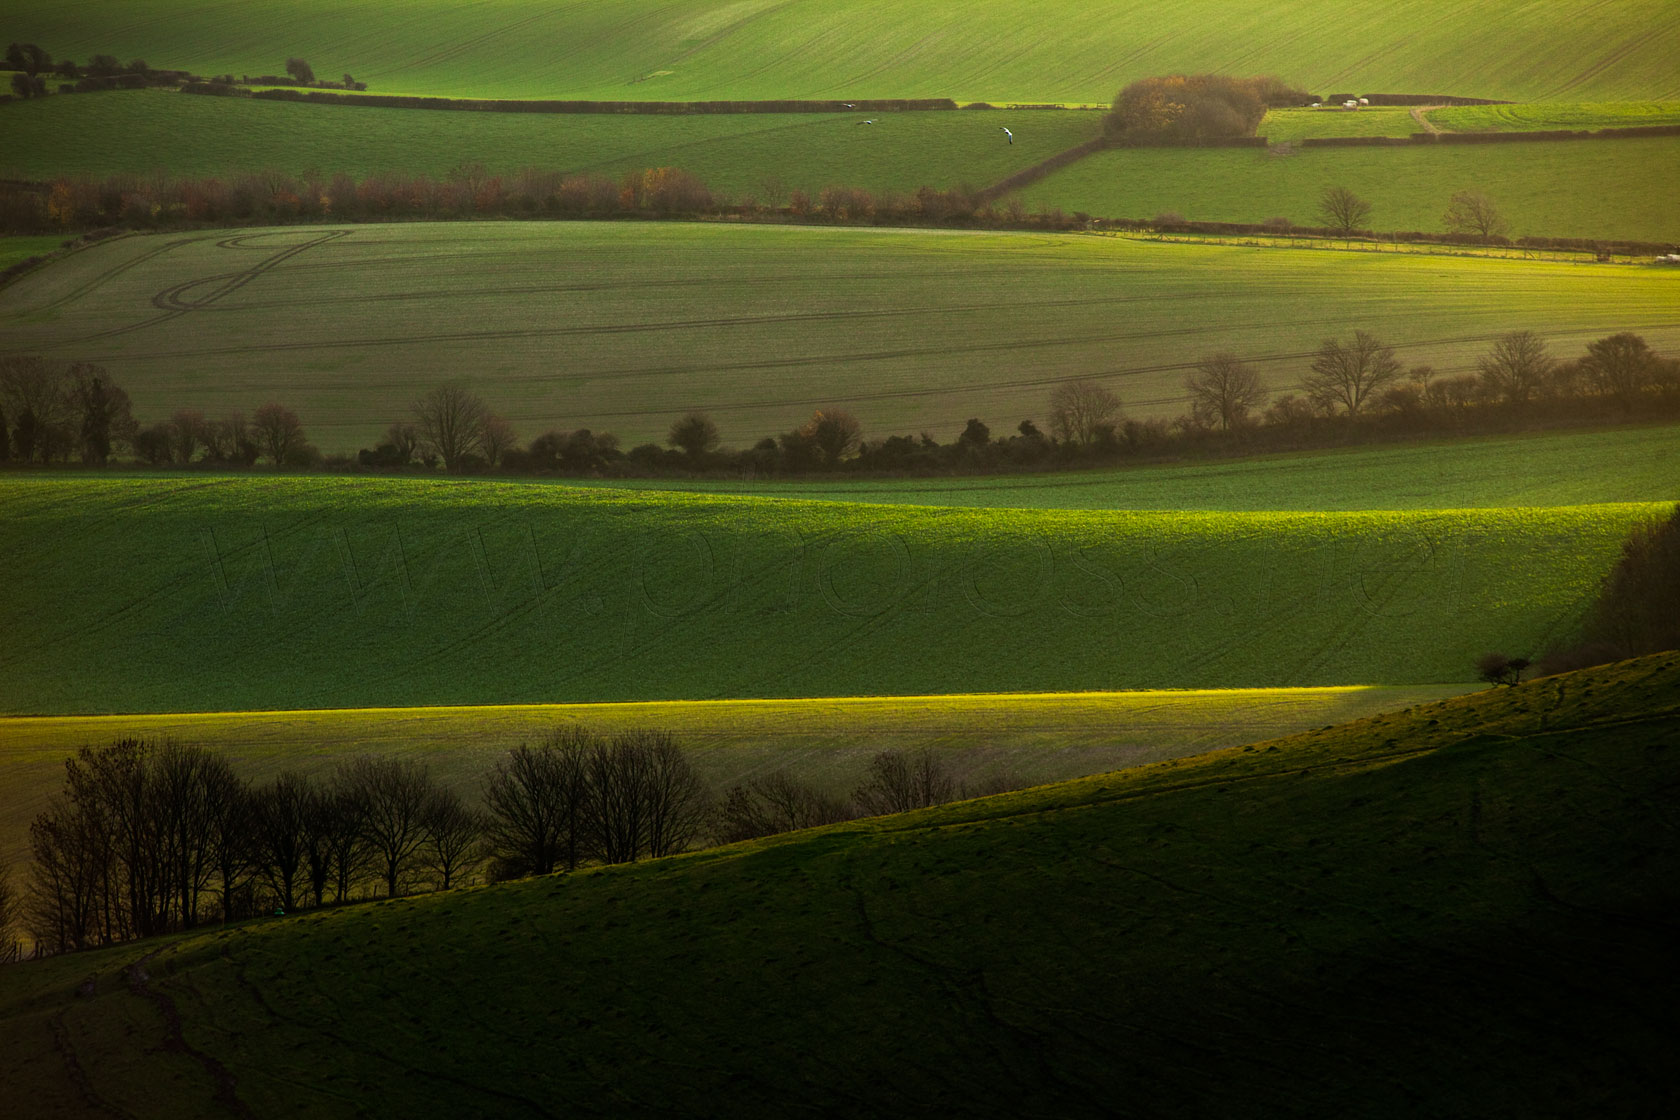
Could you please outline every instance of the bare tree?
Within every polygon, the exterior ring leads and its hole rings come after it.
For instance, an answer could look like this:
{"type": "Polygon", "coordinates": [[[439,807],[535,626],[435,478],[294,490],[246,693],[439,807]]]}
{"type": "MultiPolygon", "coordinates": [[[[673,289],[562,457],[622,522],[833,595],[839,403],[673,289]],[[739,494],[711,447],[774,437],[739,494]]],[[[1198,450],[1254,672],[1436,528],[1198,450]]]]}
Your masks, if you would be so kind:
{"type": "Polygon", "coordinates": [[[857,450],[861,440],[862,425],[852,413],[840,409],[817,410],[796,434],[808,442],[820,455],[824,465],[832,467],[857,450]]]}
{"type": "Polygon", "coordinates": [[[1343,234],[1350,234],[1364,227],[1369,220],[1372,209],[1371,204],[1358,196],[1345,186],[1327,187],[1321,194],[1319,215],[1324,225],[1343,234]]]}
{"type": "Polygon", "coordinates": [[[75,446],[73,427],[75,408],[65,371],[60,365],[36,356],[14,355],[0,358],[0,400],[13,417],[16,428],[15,455],[24,462],[36,459],[44,463],[56,456],[67,455],[75,446]]]}
{"type": "Polygon", "coordinates": [[[481,448],[487,464],[491,467],[497,466],[504,453],[514,448],[518,442],[518,435],[512,424],[502,417],[492,414],[486,416],[483,426],[481,448]]]}
{"type": "Polygon", "coordinates": [[[423,812],[424,835],[420,848],[420,865],[432,873],[437,889],[448,890],[482,861],[481,842],[484,835],[484,822],[480,814],[466,806],[454,790],[436,789],[423,812]]]}
{"type": "Polygon", "coordinates": [[[1312,374],[1304,379],[1303,386],[1315,403],[1328,410],[1342,409],[1351,417],[1357,417],[1367,401],[1400,376],[1402,369],[1392,350],[1366,331],[1356,331],[1350,344],[1345,346],[1335,339],[1324,340],[1311,365],[1312,374]]]}
{"type": "Polygon", "coordinates": [[[738,783],[730,789],[719,811],[715,829],[719,842],[729,843],[846,820],[852,815],[845,803],[791,776],[783,769],[738,783]]]}
{"type": "Polygon", "coordinates": [[[386,433],[386,443],[394,449],[396,465],[405,466],[411,462],[418,450],[420,439],[417,427],[413,424],[399,422],[391,424],[386,433]]]}
{"type": "Polygon", "coordinates": [[[1120,398],[1096,381],[1082,379],[1057,385],[1050,395],[1050,425],[1056,438],[1086,446],[1095,442],[1101,429],[1119,417],[1121,410],[1120,398]]]}
{"type": "Polygon", "coordinates": [[[164,858],[165,897],[173,897],[174,927],[186,929],[196,925],[200,912],[200,896],[209,889],[217,871],[218,801],[229,796],[240,784],[228,760],[201,747],[167,741],[156,750],[149,784],[157,803],[158,828],[157,843],[164,858]]]}
{"type": "Polygon", "coordinates": [[[717,426],[704,412],[691,411],[671,424],[667,439],[668,445],[682,449],[691,459],[696,460],[717,447],[721,439],[717,426]]]}
{"type": "Polygon", "coordinates": [[[871,760],[867,777],[854,793],[854,801],[866,816],[901,812],[937,805],[956,799],[959,795],[957,782],[936,759],[931,750],[925,748],[918,751],[887,750],[877,753],[871,760]]]}
{"type": "Polygon", "coordinates": [[[1656,357],[1641,336],[1628,332],[1622,332],[1588,344],[1587,353],[1581,364],[1586,375],[1599,391],[1618,400],[1625,406],[1631,406],[1650,383],[1656,362],[1656,357]]]}
{"type": "Polygon", "coordinates": [[[208,427],[203,413],[197,410],[184,409],[175,411],[168,424],[171,435],[173,457],[178,463],[187,464],[192,462],[201,446],[208,443],[208,427]]]}
{"type": "Polygon", "coordinates": [[[710,799],[705,786],[694,770],[687,756],[670,733],[661,731],[634,731],[615,737],[628,749],[644,752],[647,757],[645,796],[647,801],[645,847],[650,858],[657,858],[684,851],[693,843],[709,813],[710,799]]]}
{"type": "Polygon", "coordinates": [[[1199,422],[1210,425],[1217,423],[1223,432],[1244,424],[1250,412],[1263,406],[1268,394],[1257,372],[1234,355],[1222,353],[1204,358],[1186,380],[1186,388],[1191,398],[1192,414],[1199,422]]]}
{"type": "Polygon", "coordinates": [[[1556,361],[1547,354],[1545,343],[1534,332],[1525,330],[1506,334],[1497,340],[1489,353],[1478,359],[1478,368],[1484,384],[1489,391],[1503,397],[1509,404],[1521,406],[1543,391],[1549,380],[1556,361]]]}
{"type": "Polygon", "coordinates": [[[277,466],[283,465],[291,455],[304,446],[305,440],[303,430],[296,413],[277,403],[268,403],[257,409],[253,418],[252,430],[259,449],[277,466]]]}
{"type": "Polygon", "coordinates": [[[0,962],[4,962],[13,954],[17,921],[19,916],[18,895],[13,885],[9,867],[4,858],[0,856],[0,962]]]}
{"type": "Polygon", "coordinates": [[[255,790],[252,799],[252,842],[253,862],[258,874],[266,883],[278,907],[288,912],[297,908],[307,857],[307,840],[313,791],[307,778],[289,771],[281,774],[272,782],[255,790]]]}
{"type": "Polygon", "coordinates": [[[1442,220],[1448,230],[1455,233],[1469,234],[1482,238],[1503,237],[1509,230],[1508,224],[1488,195],[1478,190],[1462,190],[1452,195],[1442,220]]]}
{"type": "Polygon", "coordinates": [[[453,472],[460,471],[467,457],[481,450],[489,411],[484,401],[458,381],[439,385],[413,404],[412,408],[423,445],[442,459],[446,470],[453,472]]]}
{"type": "Polygon", "coordinates": [[[341,771],[344,787],[350,792],[359,811],[362,834],[383,877],[388,897],[396,897],[425,837],[425,812],[437,789],[426,765],[414,761],[363,755],[346,764],[341,771]]]}
{"type": "Polygon", "coordinates": [[[549,874],[560,866],[575,870],[583,848],[586,788],[584,752],[594,745],[594,738],[582,729],[570,728],[555,732],[535,748],[522,744],[500,759],[485,784],[484,801],[489,818],[486,827],[488,844],[499,878],[513,878],[524,874],[549,874]]]}
{"type": "Polygon", "coordinates": [[[115,444],[131,444],[138,427],[132,415],[132,405],[128,394],[110,381],[108,373],[99,366],[76,362],[69,369],[70,394],[80,418],[80,442],[83,461],[91,465],[105,465],[115,444]]]}

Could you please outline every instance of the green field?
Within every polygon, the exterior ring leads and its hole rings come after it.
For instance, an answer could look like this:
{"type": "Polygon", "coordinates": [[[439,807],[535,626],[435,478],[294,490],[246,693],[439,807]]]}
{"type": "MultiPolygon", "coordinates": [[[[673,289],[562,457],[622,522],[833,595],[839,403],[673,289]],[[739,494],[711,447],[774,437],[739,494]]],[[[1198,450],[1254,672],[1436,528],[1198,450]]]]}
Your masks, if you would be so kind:
{"type": "Polygon", "coordinates": [[[1554,130],[1561,129],[1582,130],[1680,124],[1680,101],[1607,102],[1541,102],[1501,105],[1447,107],[1430,111],[1427,115],[1432,123],[1447,131],[1462,132],[1554,130]]]}
{"type": "Polygon", "coordinates": [[[585,490],[550,484],[367,479],[179,476],[0,479],[0,568],[10,593],[0,599],[0,712],[21,715],[730,698],[1449,683],[1473,680],[1472,661],[1490,648],[1531,654],[1568,637],[1632,525],[1669,507],[1639,504],[1534,509],[1276,513],[984,510],[585,490]]]}
{"type": "Polygon", "coordinates": [[[60,236],[18,236],[14,237],[0,237],[0,270],[30,258],[43,256],[61,247],[66,239],[60,236]]]}
{"type": "Polygon", "coordinates": [[[673,418],[694,407],[711,411],[727,444],[742,447],[793,428],[821,405],[853,409],[869,437],[927,430],[948,441],[974,416],[1004,435],[1029,416],[1044,422],[1050,390],[1061,380],[1098,377],[1120,394],[1131,417],[1173,417],[1186,410],[1182,379],[1202,354],[1228,350],[1257,363],[1275,391],[1296,386],[1321,339],[1363,328],[1400,347],[1402,361],[1461,373],[1502,333],[1532,328],[1567,358],[1596,337],[1632,329],[1663,353],[1680,343],[1680,271],[1610,265],[1155,243],[1097,236],[659,223],[502,222],[367,225],[162,234],[99,242],[0,291],[0,328],[7,350],[104,364],[150,422],[186,406],[216,416],[279,399],[298,411],[312,440],[326,452],[369,447],[428,385],[466,377],[526,436],[583,426],[618,433],[626,446],[663,439],[673,418]]]}
{"type": "Polygon", "coordinates": [[[0,862],[21,868],[27,857],[28,824],[62,785],[65,759],[83,745],[105,745],[124,737],[169,738],[211,747],[226,755],[250,781],[267,781],[285,769],[325,777],[334,763],[362,752],[424,761],[439,780],[476,800],[483,775],[512,745],[537,742],[557,726],[576,724],[601,732],[657,727],[675,732],[714,791],[781,768],[841,798],[857,787],[873,753],[887,748],[930,749],[965,783],[1041,784],[1229,747],[1426,703],[1468,689],[1470,685],[1242,690],[651,702],[603,704],[0,718],[0,862]]]}
{"type": "Polygon", "coordinates": [[[1671,654],[1236,750],[912,814],[820,829],[673,859],[244,924],[12,968],[0,988],[0,1078],[41,1114],[115,1113],[138,1116],[693,1115],[782,1115],[792,1101],[817,1114],[1021,1116],[1208,1116],[1663,1115],[1676,1089],[1673,923],[1680,901],[1672,793],[1680,776],[1680,659],[1671,654]]]}
{"type": "Polygon", "coordinates": [[[351,5],[320,0],[230,6],[210,0],[91,0],[74,4],[20,0],[8,10],[8,38],[40,43],[57,57],[110,53],[205,74],[280,73],[287,56],[303,56],[324,77],[351,71],[375,92],[469,96],[674,100],[764,98],[945,97],[966,100],[1106,103],[1126,82],[1149,75],[1201,71],[1274,72],[1318,91],[1445,93],[1518,100],[1680,98],[1680,29],[1668,0],[1631,0],[1611,5],[1571,0],[1539,6],[1517,0],[1485,0],[1421,12],[1405,5],[1353,8],[1328,0],[1269,1],[1187,0],[1171,5],[1094,7],[1083,0],[996,0],[974,5],[905,5],[887,0],[630,0],[539,8],[509,0],[463,6],[448,0],[379,0],[351,5]]]}
{"type": "Polygon", "coordinates": [[[309,105],[136,91],[48,98],[5,107],[7,142],[0,151],[0,178],[48,179],[60,175],[166,172],[187,177],[267,170],[365,175],[384,171],[441,177],[460,164],[480,163],[493,174],[510,175],[528,167],[612,175],[645,167],[680,166],[729,195],[765,197],[764,180],[780,178],[783,194],[797,187],[813,193],[832,183],[910,193],[920,186],[987,185],[1092,137],[1100,127],[1099,114],[1073,111],[686,115],[515,114],[309,105]],[[1012,146],[1000,130],[1007,125],[1016,135],[1012,146]]]}
{"type": "Polygon", "coordinates": [[[1114,149],[1097,153],[1019,192],[1030,206],[1048,204],[1105,217],[1146,219],[1169,210],[1194,220],[1254,222],[1281,216],[1299,225],[1319,226],[1318,201],[1324,187],[1343,184],[1373,204],[1369,227],[1382,231],[1443,231],[1442,215],[1453,192],[1472,188],[1485,192],[1509,221],[1514,236],[1614,238],[1663,242],[1680,241],[1680,214],[1664,186],[1680,177],[1680,137],[1652,137],[1609,141],[1557,141],[1492,145],[1304,148],[1285,155],[1258,149],[1114,149]]]}
{"type": "Polygon", "coordinates": [[[1665,427],[1481,438],[1297,454],[1280,454],[1237,460],[992,477],[837,480],[831,482],[625,479],[597,484],[616,488],[673,490],[819,500],[994,508],[1259,511],[1266,510],[1333,511],[1393,509],[1542,507],[1680,499],[1680,428],[1665,427]]]}
{"type": "Polygon", "coordinates": [[[1267,137],[1271,144],[1307,138],[1365,136],[1407,136],[1424,130],[1406,108],[1384,107],[1367,107],[1353,112],[1336,107],[1327,107],[1315,110],[1309,108],[1275,109],[1269,110],[1257,130],[1257,134],[1267,137]]]}

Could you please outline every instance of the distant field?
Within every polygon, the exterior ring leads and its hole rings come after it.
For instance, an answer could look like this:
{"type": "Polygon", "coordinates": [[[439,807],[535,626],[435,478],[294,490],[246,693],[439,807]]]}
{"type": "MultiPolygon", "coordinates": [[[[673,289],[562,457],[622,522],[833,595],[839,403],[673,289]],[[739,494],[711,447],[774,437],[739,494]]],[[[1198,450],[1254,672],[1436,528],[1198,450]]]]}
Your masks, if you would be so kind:
{"type": "Polygon", "coordinates": [[[1568,636],[1632,524],[1670,507],[1648,504],[1505,510],[1275,513],[982,510],[583,490],[559,485],[318,477],[20,477],[0,479],[0,570],[9,593],[0,597],[0,713],[60,714],[683,699],[1450,683],[1471,680],[1473,659],[1490,648],[1529,653],[1568,636]]]}
{"type": "Polygon", "coordinates": [[[1202,354],[1225,350],[1256,360],[1274,390],[1296,386],[1320,340],[1364,328],[1401,347],[1403,361],[1466,370],[1499,333],[1535,329],[1560,356],[1576,356],[1593,337],[1633,329],[1664,352],[1680,346],[1680,271],[1605,265],[1163,244],[1095,236],[691,224],[502,222],[293,227],[264,232],[202,231],[122,238],[85,249],[0,291],[0,332],[7,350],[104,363],[150,421],[187,406],[215,415],[280,399],[298,411],[313,441],[327,452],[370,446],[428,385],[466,376],[529,438],[553,427],[613,430],[630,445],[663,440],[672,418],[693,407],[711,410],[727,443],[739,447],[790,429],[823,404],[852,408],[870,437],[928,430],[949,441],[975,416],[1003,435],[1028,416],[1044,421],[1050,389],[1060,381],[1095,376],[1117,390],[1131,416],[1176,416],[1184,410],[1183,377],[1202,354]]]}
{"type": "Polygon", "coordinates": [[[1501,105],[1447,107],[1430,111],[1427,115],[1431,122],[1445,130],[1459,132],[1551,130],[1557,129],[1590,130],[1680,123],[1680,100],[1632,102],[1541,102],[1501,105]]]}
{"type": "Polygon", "coordinates": [[[598,485],[634,489],[663,489],[819,500],[995,508],[1270,510],[1470,509],[1680,500],[1680,428],[1668,427],[1478,439],[1263,457],[1236,461],[974,478],[833,481],[828,483],[694,480],[622,480],[598,485]]]}
{"type": "Polygon", "coordinates": [[[700,176],[715,190],[765,199],[765,181],[779,178],[784,192],[837,184],[910,192],[921,186],[987,185],[1092,137],[1100,128],[1100,114],[1085,112],[946,111],[917,113],[672,115],[516,114],[307,105],[136,91],[57,97],[6,106],[0,178],[46,179],[62,174],[151,173],[204,176],[273,169],[296,175],[310,168],[327,176],[342,171],[358,176],[386,171],[442,177],[458,164],[478,162],[497,175],[529,168],[609,174],[655,166],[679,166],[700,176]],[[1016,134],[1012,145],[1002,133],[1004,125],[1016,134]]]}
{"type": "Polygon", "coordinates": [[[1329,107],[1315,110],[1309,108],[1275,109],[1269,110],[1257,130],[1257,134],[1264,136],[1273,144],[1312,137],[1380,136],[1407,136],[1424,130],[1406,108],[1384,107],[1368,107],[1357,110],[1329,107]]]}
{"type": "Polygon", "coordinates": [[[377,0],[349,5],[326,0],[295,0],[230,6],[211,0],[92,0],[73,4],[18,0],[7,12],[7,35],[82,61],[98,51],[203,73],[277,74],[288,56],[303,56],[325,77],[350,71],[377,92],[473,96],[680,100],[726,98],[943,96],[962,100],[1107,102],[1127,81],[1154,74],[1202,71],[1275,72],[1318,92],[1418,92],[1526,99],[1680,98],[1680,28],[1670,0],[1629,0],[1611,5],[1571,0],[1539,6],[1519,0],[1481,0],[1418,12],[1413,6],[1350,6],[1333,0],[1188,0],[1170,5],[1093,6],[1085,0],[999,0],[962,6],[906,5],[888,0],[637,0],[542,7],[506,0],[464,6],[449,0],[377,0]]]}
{"type": "Polygon", "coordinates": [[[970,783],[994,780],[1039,784],[1228,747],[1426,703],[1470,688],[1438,686],[717,701],[471,708],[425,708],[0,719],[0,862],[20,866],[26,854],[28,824],[62,783],[64,758],[83,745],[105,745],[122,737],[170,738],[215,748],[252,781],[266,781],[285,769],[324,775],[333,763],[363,752],[411,757],[425,762],[441,780],[476,799],[481,778],[504,752],[522,742],[536,742],[557,726],[577,724],[601,731],[649,727],[675,731],[709,784],[720,791],[738,781],[782,768],[843,797],[860,783],[871,754],[887,748],[932,749],[951,771],[970,783]]]}
{"type": "Polygon", "coordinates": [[[1511,223],[1515,235],[1615,238],[1680,242],[1680,213],[1667,186],[1680,178],[1680,136],[1604,141],[1560,141],[1488,145],[1302,149],[1286,156],[1255,149],[1133,149],[1101,151],[1019,192],[1029,205],[1050,204],[1105,217],[1147,218],[1169,210],[1197,220],[1256,222],[1279,215],[1301,225],[1319,225],[1318,201],[1324,187],[1343,184],[1372,203],[1371,229],[1442,231],[1442,214],[1452,193],[1470,187],[1487,193],[1511,223]]]}

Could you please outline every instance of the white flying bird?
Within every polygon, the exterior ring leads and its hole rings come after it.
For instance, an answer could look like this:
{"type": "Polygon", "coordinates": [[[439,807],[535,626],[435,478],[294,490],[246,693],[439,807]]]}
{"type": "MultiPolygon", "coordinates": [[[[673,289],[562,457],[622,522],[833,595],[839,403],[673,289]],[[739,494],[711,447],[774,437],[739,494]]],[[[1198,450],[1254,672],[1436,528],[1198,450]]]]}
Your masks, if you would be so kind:
{"type": "Polygon", "coordinates": [[[1009,144],[1013,145],[1013,134],[1007,127],[999,126],[1006,134],[1009,144]]]}
{"type": "Polygon", "coordinates": [[[867,119],[856,123],[860,126],[865,125],[872,125],[876,123],[876,119],[867,119]]]}
{"type": "Polygon", "coordinates": [[[855,108],[854,103],[843,103],[843,107],[849,110],[855,108]]]}

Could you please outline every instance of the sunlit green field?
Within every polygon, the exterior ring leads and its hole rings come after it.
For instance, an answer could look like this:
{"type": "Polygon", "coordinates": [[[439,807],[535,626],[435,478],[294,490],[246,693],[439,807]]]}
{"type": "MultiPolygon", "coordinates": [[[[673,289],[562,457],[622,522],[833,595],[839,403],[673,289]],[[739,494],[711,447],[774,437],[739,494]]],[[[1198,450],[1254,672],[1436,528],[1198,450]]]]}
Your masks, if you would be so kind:
{"type": "Polygon", "coordinates": [[[1323,189],[1342,184],[1373,204],[1368,227],[1380,231],[1444,231],[1442,216],[1453,193],[1472,188],[1486,193],[1508,220],[1514,236],[1614,238],[1663,242],[1680,241],[1680,215],[1667,188],[1680,174],[1680,136],[1597,141],[1560,141],[1482,145],[1423,145],[1396,147],[1303,148],[1286,155],[1255,149],[1130,149],[1101,151],[1019,192],[1029,205],[1052,204],[1105,217],[1146,219],[1168,210],[1194,220],[1257,222],[1280,216],[1300,225],[1322,225],[1317,209],[1323,189]]]}
{"type": "Polygon", "coordinates": [[[713,789],[781,769],[842,798],[858,786],[874,751],[932,749],[950,773],[971,786],[987,783],[1039,784],[1209,751],[1409,707],[1469,689],[1469,685],[1210,690],[756,700],[666,701],[595,704],[0,718],[0,859],[20,867],[27,856],[27,825],[62,785],[64,759],[83,745],[102,746],[128,736],[206,745],[223,753],[252,781],[264,781],[285,770],[325,776],[337,762],[361,753],[415,758],[469,799],[477,798],[482,777],[507,750],[521,742],[536,743],[555,728],[577,724],[600,732],[657,727],[674,732],[713,789]]]}
{"type": "Polygon", "coordinates": [[[1670,796],[1680,773],[1680,660],[1672,654],[1576,677],[1499,690],[1297,737],[923,812],[851,823],[672,859],[267,920],[10,968],[0,988],[0,1080],[44,1115],[81,1114],[89,1097],[133,1115],[258,1116],[589,1114],[780,1115],[791,1100],[824,1115],[1113,1116],[1116,1103],[1145,1115],[1268,1117],[1378,1115],[1661,1116],[1675,1089],[1673,924],[1680,873],[1670,796]]]}
{"type": "Polygon", "coordinates": [[[15,715],[691,699],[1466,682],[1488,648],[1533,653],[1568,636],[1633,524],[1668,507],[1640,504],[1502,510],[1269,513],[988,510],[582,490],[555,485],[372,479],[170,477],[0,480],[5,520],[0,556],[9,593],[0,599],[0,711],[15,715]]]}
{"type": "Polygon", "coordinates": [[[1257,130],[1257,134],[1266,137],[1271,144],[1313,137],[1388,136],[1403,137],[1424,130],[1406,108],[1388,107],[1365,107],[1358,110],[1346,110],[1334,105],[1319,109],[1301,108],[1270,109],[1257,130]]]}
{"type": "Polygon", "coordinates": [[[9,349],[104,364],[149,422],[188,407],[216,416],[279,399],[299,413],[309,436],[326,453],[370,447],[428,386],[465,377],[528,439],[550,428],[612,430],[627,447],[664,439],[672,419],[693,407],[711,411],[727,444],[740,447],[794,428],[820,406],[852,409],[869,438],[927,430],[948,442],[975,416],[1007,435],[1026,417],[1045,423],[1049,393],[1058,382],[1090,376],[1118,392],[1130,417],[1174,417],[1185,411],[1184,376],[1204,354],[1227,350],[1255,362],[1274,391],[1296,387],[1321,340],[1363,328],[1400,347],[1401,360],[1451,373],[1470,369],[1498,335],[1535,329],[1561,358],[1577,356],[1591,339],[1630,329],[1665,353],[1680,345],[1680,271],[1610,265],[1152,243],[1096,236],[658,223],[503,222],[296,227],[270,231],[186,231],[100,242],[0,291],[0,327],[9,349]]]}
{"type": "Polygon", "coordinates": [[[1298,454],[1278,454],[1238,460],[992,477],[837,480],[831,482],[625,479],[589,485],[841,501],[1001,508],[1267,510],[1467,509],[1680,500],[1680,428],[1664,426],[1583,433],[1561,433],[1469,439],[1298,454]]]}
{"type": "Polygon", "coordinates": [[[1590,102],[1564,102],[1546,101],[1505,105],[1455,106],[1432,110],[1428,114],[1429,120],[1443,129],[1458,132],[1551,130],[1558,129],[1584,130],[1680,124],[1680,100],[1662,101],[1590,102]]]}
{"type": "Polygon", "coordinates": [[[18,0],[8,9],[8,38],[38,42],[59,58],[105,52],[205,74],[281,74],[286,57],[304,56],[323,77],[349,71],[377,92],[472,96],[673,100],[756,98],[951,97],[959,100],[1107,102],[1123,84],[1147,75],[1203,71],[1275,72],[1316,92],[1442,93],[1510,99],[1680,97],[1680,35],[1669,0],[1633,0],[1607,5],[1571,0],[1539,6],[1514,0],[1487,0],[1451,6],[1348,5],[1327,0],[1191,0],[1169,5],[1092,5],[1081,0],[992,0],[979,4],[903,4],[880,0],[636,0],[536,8],[511,0],[464,6],[445,0],[382,0],[353,4],[308,0],[230,6],[209,0],[90,0],[73,4],[18,0]]]}
{"type": "Polygon", "coordinates": [[[62,175],[165,172],[185,176],[222,176],[251,171],[370,174],[384,172],[442,177],[461,164],[481,163],[491,174],[511,175],[527,167],[615,176],[627,170],[676,165],[701,177],[712,189],[781,206],[795,187],[814,194],[831,183],[908,193],[923,185],[983,187],[1096,135],[1102,115],[1078,111],[671,115],[523,114],[327,106],[131,91],[44,99],[6,106],[7,143],[0,150],[0,177],[42,179],[62,175]],[[781,198],[768,197],[770,182],[778,181],[781,198]]]}

